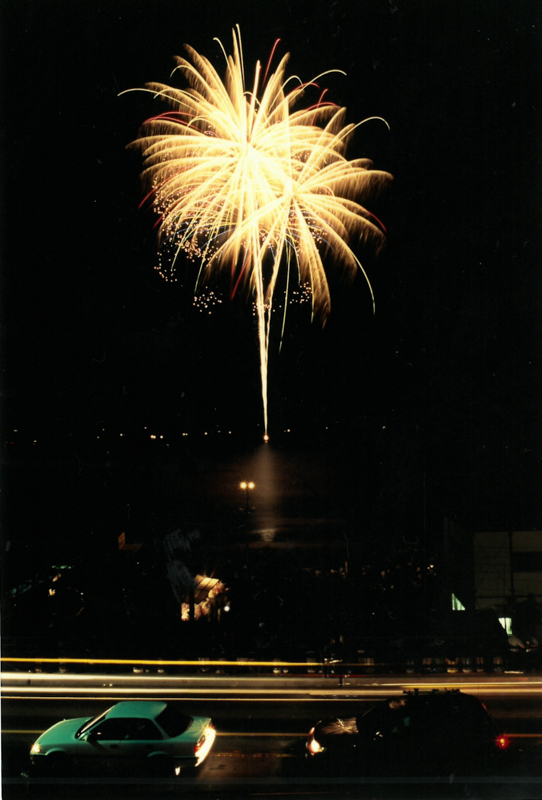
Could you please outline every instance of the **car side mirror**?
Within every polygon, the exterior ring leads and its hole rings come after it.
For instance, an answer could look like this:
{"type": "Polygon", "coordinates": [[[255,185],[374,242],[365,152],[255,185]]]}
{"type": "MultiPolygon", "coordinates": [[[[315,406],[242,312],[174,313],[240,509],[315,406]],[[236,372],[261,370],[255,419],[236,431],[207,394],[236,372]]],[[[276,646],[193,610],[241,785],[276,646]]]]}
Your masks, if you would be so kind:
{"type": "Polygon", "coordinates": [[[97,740],[98,736],[96,731],[92,730],[90,731],[84,736],[84,740],[88,742],[92,742],[97,740]]]}

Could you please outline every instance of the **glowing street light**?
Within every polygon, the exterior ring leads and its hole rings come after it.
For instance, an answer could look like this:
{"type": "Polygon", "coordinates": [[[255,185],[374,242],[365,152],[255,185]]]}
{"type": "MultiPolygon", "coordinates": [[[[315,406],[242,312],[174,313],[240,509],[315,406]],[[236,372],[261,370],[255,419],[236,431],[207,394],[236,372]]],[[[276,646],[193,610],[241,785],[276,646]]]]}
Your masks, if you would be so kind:
{"type": "Polygon", "coordinates": [[[245,510],[248,514],[250,512],[249,501],[249,492],[255,488],[255,482],[250,482],[242,481],[240,484],[240,488],[246,492],[246,503],[245,510]]]}

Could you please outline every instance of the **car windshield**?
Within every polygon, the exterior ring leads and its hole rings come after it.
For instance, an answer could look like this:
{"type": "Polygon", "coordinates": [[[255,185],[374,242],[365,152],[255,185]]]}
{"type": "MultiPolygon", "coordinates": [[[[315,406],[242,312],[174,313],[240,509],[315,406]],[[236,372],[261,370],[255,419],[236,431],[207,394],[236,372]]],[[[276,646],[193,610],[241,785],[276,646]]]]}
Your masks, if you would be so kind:
{"type": "Polygon", "coordinates": [[[176,710],[172,706],[168,706],[156,717],[156,721],[170,738],[177,737],[186,731],[192,722],[193,718],[176,710]]]}
{"type": "Polygon", "coordinates": [[[109,713],[110,708],[96,717],[91,718],[84,723],[78,730],[75,735],[76,738],[79,738],[85,733],[92,727],[103,719],[109,713]]]}

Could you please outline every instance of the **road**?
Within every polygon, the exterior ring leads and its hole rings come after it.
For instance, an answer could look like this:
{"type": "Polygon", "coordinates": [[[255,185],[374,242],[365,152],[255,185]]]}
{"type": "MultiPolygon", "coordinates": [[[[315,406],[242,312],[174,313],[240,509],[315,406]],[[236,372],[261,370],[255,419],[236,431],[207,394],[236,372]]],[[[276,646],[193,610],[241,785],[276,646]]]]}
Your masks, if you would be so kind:
{"type": "Polygon", "coordinates": [[[186,797],[242,798],[246,797],[375,798],[462,797],[497,798],[504,800],[534,800],[542,797],[541,767],[542,761],[542,682],[533,676],[503,676],[489,680],[441,677],[437,679],[374,677],[370,679],[344,681],[315,678],[173,678],[153,676],[29,676],[19,673],[3,676],[2,726],[4,797],[62,798],[71,799],[171,797],[174,790],[186,797]],[[404,686],[436,687],[445,683],[479,695],[504,730],[512,735],[519,756],[512,771],[489,782],[464,784],[460,779],[423,782],[394,780],[368,781],[338,774],[313,774],[304,757],[304,739],[313,722],[325,716],[344,716],[361,705],[369,707],[378,698],[402,691],[404,686]],[[92,716],[128,695],[132,697],[159,697],[181,703],[189,712],[211,715],[219,732],[213,751],[195,778],[182,776],[173,787],[170,783],[105,779],[100,783],[67,779],[60,783],[28,780],[20,777],[28,766],[28,751],[36,736],[58,719],[73,716],[92,716]]]}

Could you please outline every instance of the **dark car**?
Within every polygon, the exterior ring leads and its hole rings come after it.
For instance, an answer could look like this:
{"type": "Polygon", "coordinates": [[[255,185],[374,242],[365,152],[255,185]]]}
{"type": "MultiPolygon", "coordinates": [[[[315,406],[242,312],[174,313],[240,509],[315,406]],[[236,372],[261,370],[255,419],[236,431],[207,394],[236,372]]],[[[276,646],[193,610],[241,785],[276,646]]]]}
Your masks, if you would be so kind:
{"type": "Polygon", "coordinates": [[[483,704],[475,696],[454,691],[410,692],[378,703],[364,714],[343,719],[329,719],[318,722],[310,731],[306,745],[307,755],[314,762],[348,765],[361,774],[448,776],[452,774],[474,775],[495,773],[501,768],[503,751],[509,748],[509,739],[499,729],[483,704]]]}

